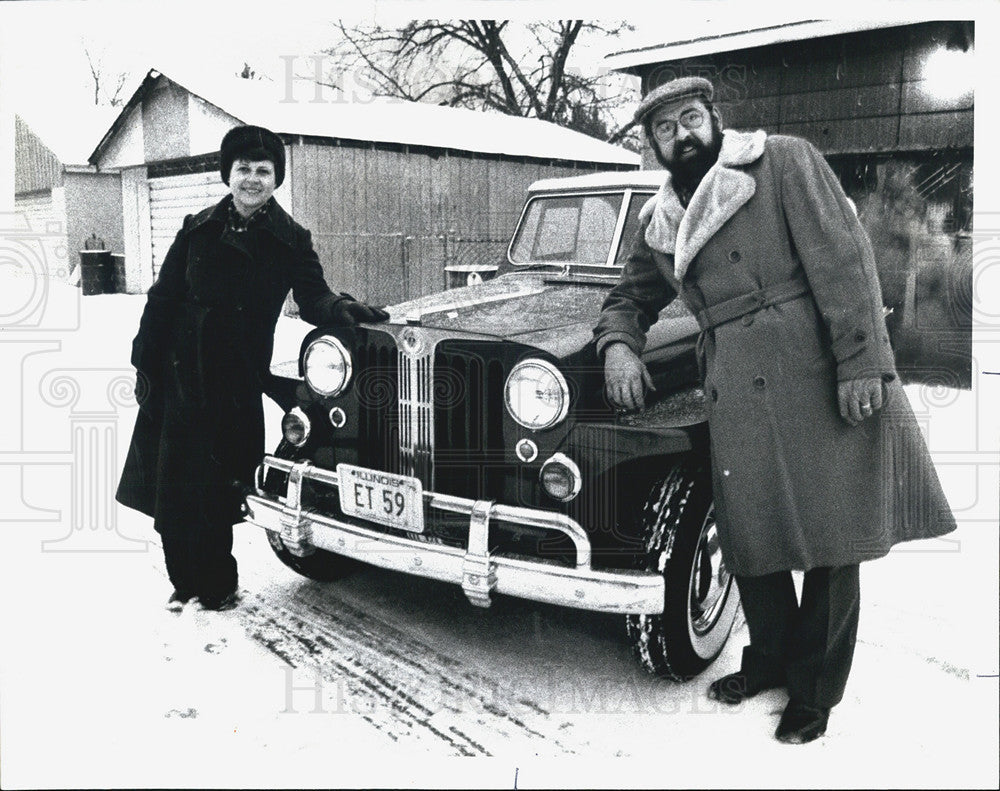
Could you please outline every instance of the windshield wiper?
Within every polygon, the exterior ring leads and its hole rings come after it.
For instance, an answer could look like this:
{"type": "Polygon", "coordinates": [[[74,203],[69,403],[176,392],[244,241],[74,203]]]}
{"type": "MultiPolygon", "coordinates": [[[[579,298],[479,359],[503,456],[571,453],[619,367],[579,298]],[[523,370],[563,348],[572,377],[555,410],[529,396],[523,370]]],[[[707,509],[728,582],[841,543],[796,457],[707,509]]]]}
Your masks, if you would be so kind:
{"type": "Polygon", "coordinates": [[[517,272],[532,271],[540,269],[554,268],[566,271],[570,268],[570,263],[560,262],[536,262],[528,264],[513,264],[513,271],[517,272]]]}

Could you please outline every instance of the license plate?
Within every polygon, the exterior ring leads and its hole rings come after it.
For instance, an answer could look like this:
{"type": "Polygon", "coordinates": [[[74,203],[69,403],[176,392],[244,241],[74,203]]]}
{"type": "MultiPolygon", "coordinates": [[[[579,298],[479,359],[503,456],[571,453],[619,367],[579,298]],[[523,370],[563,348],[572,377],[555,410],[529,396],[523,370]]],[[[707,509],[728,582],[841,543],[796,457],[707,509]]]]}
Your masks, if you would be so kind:
{"type": "Polygon", "coordinates": [[[339,482],[338,490],[341,509],[345,514],[411,532],[422,533],[424,529],[422,497],[422,485],[418,478],[403,476],[346,464],[338,464],[336,468],[339,482]]]}

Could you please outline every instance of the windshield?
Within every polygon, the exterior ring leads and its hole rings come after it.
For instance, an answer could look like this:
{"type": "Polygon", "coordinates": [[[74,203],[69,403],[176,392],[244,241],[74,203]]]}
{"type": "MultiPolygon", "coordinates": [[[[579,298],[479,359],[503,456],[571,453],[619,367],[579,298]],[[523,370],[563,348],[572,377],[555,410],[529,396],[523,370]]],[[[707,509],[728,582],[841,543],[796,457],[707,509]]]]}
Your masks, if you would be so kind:
{"type": "Polygon", "coordinates": [[[632,192],[631,199],[621,238],[615,258],[615,264],[624,264],[625,260],[631,252],[634,238],[640,224],[639,219],[640,212],[644,205],[656,193],[648,192],[632,192]]]}
{"type": "Polygon", "coordinates": [[[551,196],[535,198],[530,202],[511,248],[511,258],[516,265],[540,262],[594,264],[606,264],[614,237],[623,197],[621,193],[598,195],[551,196]]]}

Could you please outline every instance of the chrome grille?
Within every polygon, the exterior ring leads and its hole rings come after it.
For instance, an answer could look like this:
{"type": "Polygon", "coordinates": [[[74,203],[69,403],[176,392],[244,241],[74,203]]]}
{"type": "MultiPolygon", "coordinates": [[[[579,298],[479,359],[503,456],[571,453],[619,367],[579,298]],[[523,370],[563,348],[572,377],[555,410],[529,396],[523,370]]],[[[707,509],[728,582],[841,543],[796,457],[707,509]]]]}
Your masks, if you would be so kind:
{"type": "Polygon", "coordinates": [[[372,333],[370,341],[358,349],[356,363],[358,367],[359,423],[358,463],[376,469],[382,469],[393,472],[401,472],[399,435],[400,425],[398,394],[398,357],[395,342],[391,337],[372,333]]]}
{"type": "Polygon", "coordinates": [[[412,354],[401,348],[398,354],[400,434],[399,445],[403,473],[417,477],[426,489],[434,490],[433,442],[434,436],[434,418],[432,381],[433,373],[433,348],[428,349],[417,355],[412,354]]]}
{"type": "Polygon", "coordinates": [[[435,359],[434,388],[436,397],[435,412],[435,460],[437,476],[437,491],[453,494],[475,492],[475,496],[488,499],[501,499],[504,472],[503,401],[504,364],[497,356],[501,351],[500,344],[490,344],[447,341],[438,346],[435,359]]]}
{"type": "Polygon", "coordinates": [[[363,465],[414,476],[420,480],[426,490],[497,499],[502,495],[504,453],[502,420],[503,382],[507,367],[499,357],[501,344],[441,339],[423,329],[406,327],[399,334],[371,331],[362,356],[362,373],[359,378],[361,435],[358,459],[363,465]]]}

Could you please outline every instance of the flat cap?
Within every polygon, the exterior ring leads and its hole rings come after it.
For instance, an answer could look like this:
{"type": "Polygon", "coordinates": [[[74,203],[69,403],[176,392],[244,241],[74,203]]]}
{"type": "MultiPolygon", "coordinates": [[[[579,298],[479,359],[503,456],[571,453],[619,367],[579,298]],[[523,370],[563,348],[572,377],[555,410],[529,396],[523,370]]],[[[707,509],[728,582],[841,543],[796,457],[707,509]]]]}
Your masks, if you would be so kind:
{"type": "Polygon", "coordinates": [[[675,79],[661,85],[647,94],[636,110],[633,117],[636,124],[640,124],[651,113],[665,104],[691,98],[699,98],[711,103],[714,93],[713,84],[705,78],[694,76],[688,76],[675,79]]]}

